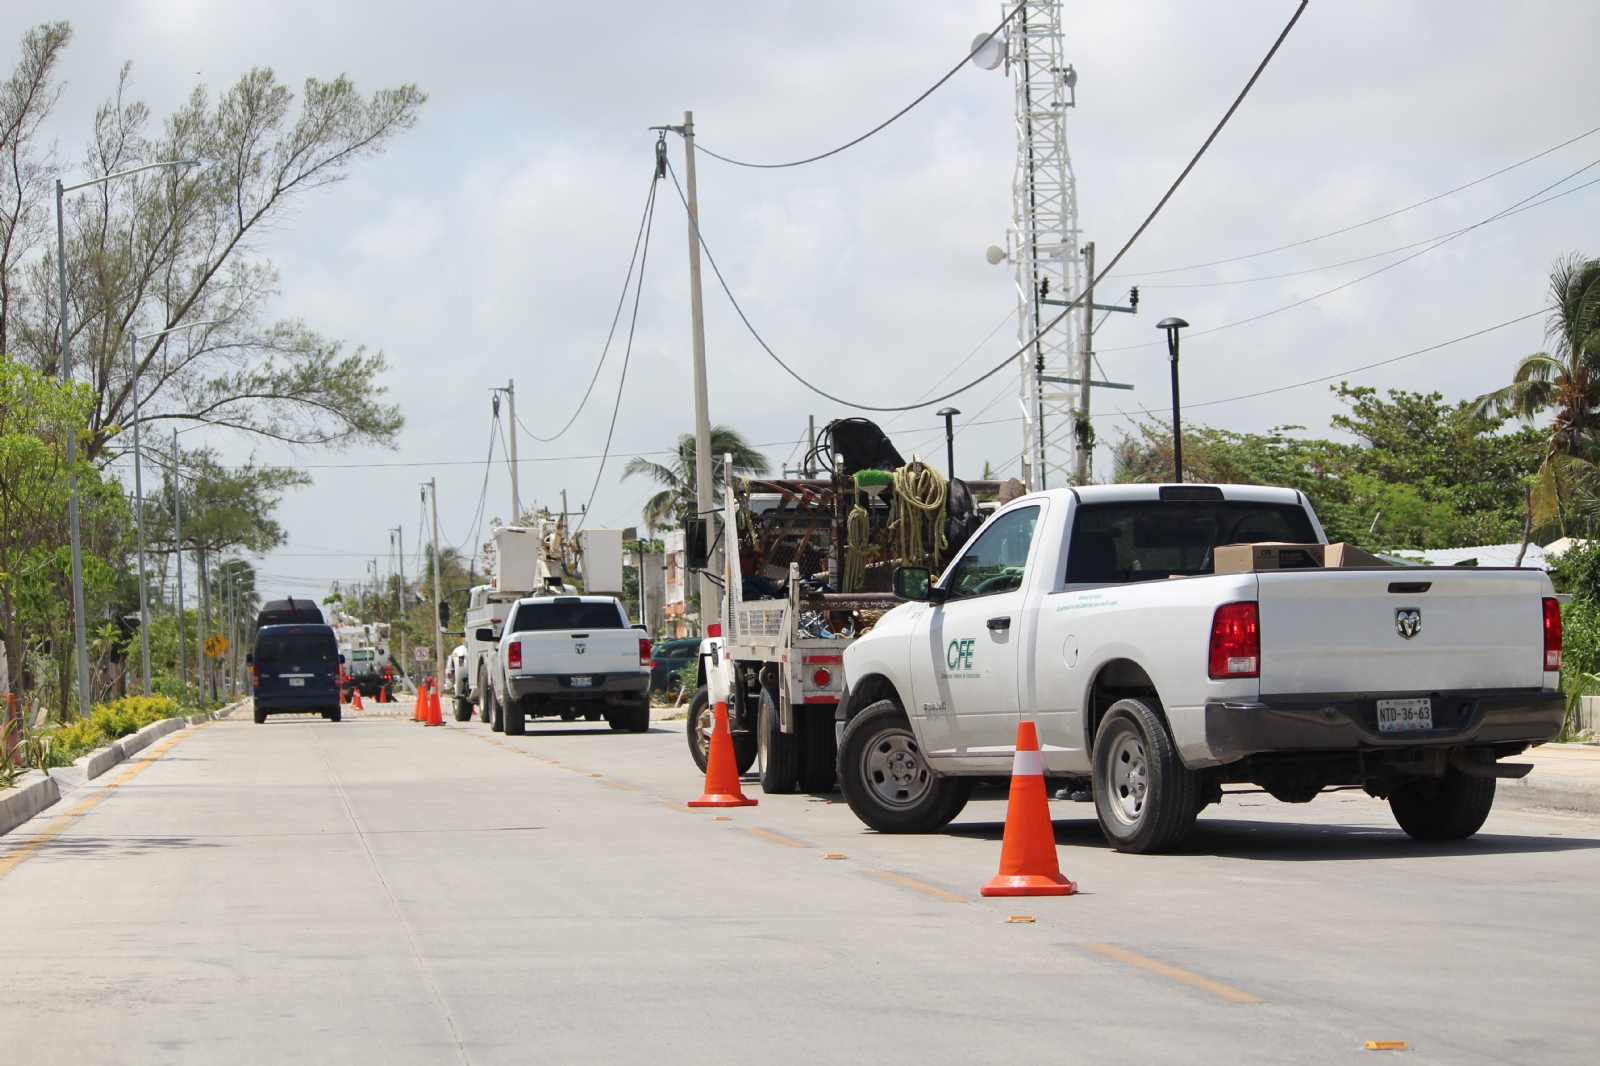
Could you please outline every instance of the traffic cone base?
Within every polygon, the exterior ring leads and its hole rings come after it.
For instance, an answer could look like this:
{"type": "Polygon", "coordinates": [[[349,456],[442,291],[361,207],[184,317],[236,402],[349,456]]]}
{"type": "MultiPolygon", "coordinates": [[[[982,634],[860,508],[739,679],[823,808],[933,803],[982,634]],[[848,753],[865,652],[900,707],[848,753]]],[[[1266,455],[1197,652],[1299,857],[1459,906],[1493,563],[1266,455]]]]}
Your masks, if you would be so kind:
{"type": "Polygon", "coordinates": [[[1008,803],[999,873],[979,891],[984,896],[1072,895],[1078,886],[1060,873],[1053,830],[1043,776],[1035,723],[1023,720],[1019,725],[1008,803]]]}
{"type": "MultiPolygon", "coordinates": [[[[728,724],[726,702],[718,700],[715,704],[715,718],[708,753],[704,794],[698,799],[689,801],[687,806],[721,808],[759,805],[757,800],[745,797],[742,793],[728,724]]],[[[692,721],[688,727],[694,728],[692,721]]]]}
{"type": "Polygon", "coordinates": [[[364,710],[360,689],[355,689],[352,696],[351,705],[354,710],[364,710]]]}

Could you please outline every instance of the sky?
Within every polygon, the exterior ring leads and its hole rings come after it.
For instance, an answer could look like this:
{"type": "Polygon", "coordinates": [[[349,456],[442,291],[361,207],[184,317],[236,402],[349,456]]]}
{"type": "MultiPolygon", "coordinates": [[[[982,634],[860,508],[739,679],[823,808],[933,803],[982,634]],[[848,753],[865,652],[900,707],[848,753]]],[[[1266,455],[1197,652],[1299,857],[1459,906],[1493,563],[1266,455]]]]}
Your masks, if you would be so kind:
{"type": "MultiPolygon", "coordinates": [[[[289,84],[346,74],[365,92],[412,82],[429,95],[417,125],[339,184],[308,196],[263,245],[282,277],[273,313],[388,358],[382,382],[407,419],[394,447],[300,453],[219,433],[205,440],[231,459],[296,465],[315,479],[279,507],[289,542],[259,562],[263,592],[316,596],[394,566],[390,529],[403,528],[408,573],[416,574],[421,482],[437,478],[440,541],[469,553],[510,510],[509,470],[490,453],[490,388],[516,380],[521,499],[560,509],[561,491],[593,528],[633,527],[653,484],[619,477],[628,457],[660,455],[693,426],[686,216],[669,184],[660,189],[625,382],[618,344],[569,432],[541,443],[570,419],[601,356],[651,181],[656,127],[693,114],[702,145],[740,159],[778,162],[824,151],[865,132],[934,84],[1003,13],[989,0],[611,3],[114,2],[10,0],[0,11],[0,44],[9,59],[27,26],[66,18],[76,31],[60,70],[66,87],[48,129],[67,159],[81,159],[93,112],[131,61],[135,94],[164,116],[201,83],[216,93],[259,65],[289,84]]],[[[1471,398],[1507,382],[1517,358],[1541,349],[1550,264],[1573,251],[1599,255],[1600,164],[1600,112],[1589,53],[1600,34],[1600,5],[1314,0],[1237,114],[1177,194],[1096,294],[1105,303],[1140,285],[1139,315],[1112,315],[1095,338],[1104,373],[1134,390],[1095,393],[1095,425],[1102,443],[1171,402],[1160,320],[1174,314],[1192,323],[1182,347],[1184,419],[1242,432],[1295,424],[1320,437],[1341,407],[1326,380],[1471,398]],[[1571,189],[1414,256],[1419,243],[1571,189]],[[1575,142],[1485,181],[1478,180],[1577,137],[1575,142]]],[[[820,162],[779,171],[698,161],[701,232],[751,322],[778,354],[825,391],[865,404],[913,403],[948,373],[952,387],[992,367],[1016,347],[1015,297],[1010,269],[984,260],[1009,225],[1016,142],[1010,78],[968,66],[900,121],[860,145],[820,162]]],[[[1226,110],[1294,10],[1293,0],[1064,2],[1065,57],[1080,74],[1068,135],[1084,232],[1106,257],[1128,239],[1226,110]]],[[[860,414],[810,392],[776,366],[747,332],[707,268],[704,301],[711,419],[742,431],[779,468],[801,462],[806,423],[860,414]]],[[[1017,474],[1022,428],[1015,370],[1008,369],[958,398],[957,475],[1017,474]]],[[[943,456],[943,424],[927,410],[880,419],[903,455],[943,456]]],[[[682,173],[682,140],[668,136],[673,165],[682,173]]],[[[1095,474],[1112,473],[1102,447],[1095,474]]]]}

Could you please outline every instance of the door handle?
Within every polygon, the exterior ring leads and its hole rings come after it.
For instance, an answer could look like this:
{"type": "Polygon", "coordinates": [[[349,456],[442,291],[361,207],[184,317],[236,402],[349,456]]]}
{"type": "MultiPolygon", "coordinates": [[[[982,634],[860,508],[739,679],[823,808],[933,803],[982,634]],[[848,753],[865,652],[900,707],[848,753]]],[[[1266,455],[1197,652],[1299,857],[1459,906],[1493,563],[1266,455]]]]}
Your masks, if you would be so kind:
{"type": "Polygon", "coordinates": [[[987,620],[987,628],[992,631],[1010,630],[1011,622],[1010,616],[998,616],[987,620]]]}

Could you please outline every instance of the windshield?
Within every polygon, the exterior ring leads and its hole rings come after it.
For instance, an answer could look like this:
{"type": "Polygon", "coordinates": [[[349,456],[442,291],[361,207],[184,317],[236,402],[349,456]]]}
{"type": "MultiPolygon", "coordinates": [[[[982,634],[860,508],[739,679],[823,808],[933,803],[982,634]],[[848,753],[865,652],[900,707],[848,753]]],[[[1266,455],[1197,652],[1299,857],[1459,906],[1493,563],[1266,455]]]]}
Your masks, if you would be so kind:
{"type": "Polygon", "coordinates": [[[257,641],[254,660],[258,663],[329,663],[335,661],[337,655],[335,642],[330,634],[291,632],[287,633],[262,634],[257,641]]]}
{"type": "Polygon", "coordinates": [[[629,627],[615,603],[586,603],[579,601],[564,602],[559,600],[525,603],[518,607],[510,631],[517,632],[563,630],[620,629],[629,627]]]}
{"type": "Polygon", "coordinates": [[[351,659],[355,662],[370,661],[375,659],[375,651],[371,649],[356,649],[351,654],[351,659]]]}
{"type": "Polygon", "coordinates": [[[1306,511],[1298,505],[1237,501],[1148,501],[1080,505],[1074,521],[1065,580],[1068,585],[1125,583],[1213,573],[1213,549],[1221,545],[1269,541],[1311,543],[1318,540],[1306,511]]]}

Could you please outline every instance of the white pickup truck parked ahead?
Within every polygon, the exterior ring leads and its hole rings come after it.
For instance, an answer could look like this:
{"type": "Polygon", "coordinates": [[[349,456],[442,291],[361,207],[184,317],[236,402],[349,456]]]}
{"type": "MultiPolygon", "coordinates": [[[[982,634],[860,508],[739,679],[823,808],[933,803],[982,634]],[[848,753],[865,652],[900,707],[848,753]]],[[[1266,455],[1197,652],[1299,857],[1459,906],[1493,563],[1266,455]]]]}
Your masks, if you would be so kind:
{"type": "MultiPolygon", "coordinates": [[[[641,733],[649,729],[649,676],[652,663],[650,639],[630,625],[620,600],[602,596],[559,596],[521,599],[513,604],[489,664],[490,686],[484,696],[488,703],[492,728],[513,735],[524,735],[527,717],[555,714],[567,722],[582,717],[597,721],[603,717],[613,729],[641,733]]],[[[475,636],[480,640],[492,639],[488,626],[475,636]]]]}
{"type": "Polygon", "coordinates": [[[1131,485],[1052,490],[1024,496],[995,514],[934,585],[927,570],[906,568],[896,573],[896,591],[907,599],[843,653],[848,692],[840,706],[839,778],[846,798],[861,820],[882,831],[925,832],[943,825],[963,809],[974,778],[1009,774],[1019,716],[1036,720],[1046,776],[1092,794],[1102,829],[1115,848],[1138,853],[1173,849],[1184,840],[1202,807],[1220,801],[1224,784],[1249,783],[1286,802],[1308,802],[1328,786],[1358,786],[1388,802],[1401,828],[1418,839],[1461,839],[1477,831],[1493,803],[1496,777],[1521,777],[1529,768],[1497,762],[1557,736],[1566,711],[1559,685],[1561,638],[1559,607],[1546,574],[1535,569],[1367,567],[1213,573],[1213,551],[1222,544],[1327,541],[1305,497],[1291,489],[1228,485],[1131,485]]]}

